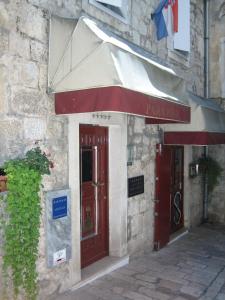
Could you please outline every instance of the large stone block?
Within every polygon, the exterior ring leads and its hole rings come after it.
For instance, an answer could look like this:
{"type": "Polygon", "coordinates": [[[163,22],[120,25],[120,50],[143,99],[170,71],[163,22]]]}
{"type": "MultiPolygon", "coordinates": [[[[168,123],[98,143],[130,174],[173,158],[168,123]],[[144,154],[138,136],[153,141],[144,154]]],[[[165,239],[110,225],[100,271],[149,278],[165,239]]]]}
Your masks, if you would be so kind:
{"type": "Polygon", "coordinates": [[[5,28],[0,27],[0,56],[7,52],[9,48],[9,34],[8,30],[4,29],[5,28]]]}
{"type": "Polygon", "coordinates": [[[25,118],[24,121],[24,138],[27,139],[35,141],[36,140],[41,140],[45,138],[46,134],[46,121],[45,119],[35,118],[25,118]]]}
{"type": "Polygon", "coordinates": [[[48,120],[47,128],[46,137],[47,138],[51,140],[54,139],[59,139],[65,137],[66,133],[65,134],[64,127],[65,125],[63,121],[59,121],[58,122],[57,117],[53,117],[48,120]]]}
{"type": "Polygon", "coordinates": [[[31,55],[31,59],[35,61],[41,62],[42,63],[46,63],[47,61],[47,47],[46,45],[34,40],[31,40],[30,47],[31,55]]]}
{"type": "Polygon", "coordinates": [[[131,216],[137,215],[139,212],[139,199],[136,199],[135,197],[133,198],[128,200],[128,215],[131,216]]]}
{"type": "Polygon", "coordinates": [[[44,89],[46,92],[47,88],[47,75],[48,77],[47,73],[48,75],[47,69],[47,65],[42,64],[40,65],[39,66],[39,87],[40,89],[44,89]]]}
{"type": "Polygon", "coordinates": [[[23,137],[23,129],[21,120],[17,120],[13,119],[15,120],[8,120],[0,121],[0,129],[1,127],[0,134],[0,165],[2,165],[6,159],[13,158],[23,155],[24,151],[24,146],[25,148],[23,137]]]}
{"type": "Polygon", "coordinates": [[[43,185],[44,183],[44,189],[47,190],[60,189],[60,188],[68,186],[68,153],[68,146],[67,139],[65,138],[60,138],[62,139],[52,140],[48,140],[48,143],[45,142],[45,147],[42,147],[49,157],[49,158],[53,163],[54,167],[51,170],[51,176],[44,176],[43,185]]]}
{"type": "Polygon", "coordinates": [[[8,27],[9,21],[9,14],[6,8],[5,9],[5,4],[3,2],[5,1],[1,1],[0,4],[0,26],[2,26],[6,28],[8,27]]]}
{"type": "Polygon", "coordinates": [[[21,65],[21,77],[22,81],[24,84],[24,86],[34,88],[38,87],[39,71],[39,70],[36,64],[31,62],[21,65]]]}
{"type": "Polygon", "coordinates": [[[0,114],[5,112],[6,110],[6,82],[7,84],[6,79],[6,68],[2,65],[0,65],[0,114]]]}
{"type": "Polygon", "coordinates": [[[134,30],[133,29],[132,36],[132,42],[138,45],[140,44],[140,33],[138,31],[134,30]]]}
{"type": "Polygon", "coordinates": [[[36,6],[41,7],[47,10],[51,11],[51,13],[62,17],[71,17],[75,18],[79,16],[81,8],[81,4],[82,0],[76,0],[78,1],[70,0],[65,1],[61,0],[53,0],[49,1],[43,0],[28,0],[28,3],[30,3],[36,6]]]}
{"type": "Polygon", "coordinates": [[[10,102],[10,113],[12,114],[16,114],[30,116],[45,116],[50,114],[53,113],[54,109],[54,102],[52,98],[47,96],[46,94],[42,94],[40,91],[32,89],[16,87],[12,87],[12,96],[10,102]]]}
{"type": "Polygon", "coordinates": [[[17,85],[26,87],[31,88],[38,88],[39,78],[39,69],[36,64],[37,63],[31,62],[25,62],[21,60],[16,60],[10,64],[10,83],[13,85],[17,85]]]}
{"type": "Polygon", "coordinates": [[[17,56],[22,57],[25,59],[30,59],[30,44],[29,39],[28,39],[20,34],[16,32],[12,31],[11,30],[9,37],[9,51],[13,56],[17,56]]]}
{"type": "Polygon", "coordinates": [[[139,133],[138,134],[134,134],[133,137],[132,141],[134,145],[135,144],[141,144],[143,140],[143,135],[139,133]]]}
{"type": "Polygon", "coordinates": [[[138,29],[138,31],[142,34],[146,35],[147,33],[147,27],[145,23],[145,19],[146,11],[149,11],[149,16],[150,14],[149,6],[146,6],[146,3],[143,1],[133,1],[133,7],[132,5],[133,14],[133,18],[132,20],[134,28],[138,29]]]}
{"type": "Polygon", "coordinates": [[[22,122],[19,120],[15,120],[8,120],[0,121],[0,129],[1,127],[0,134],[0,141],[3,139],[9,140],[13,140],[22,139],[23,135],[22,126],[22,122]]]}
{"type": "Polygon", "coordinates": [[[141,229],[139,225],[140,225],[139,222],[140,224],[139,219],[139,215],[136,215],[132,217],[131,222],[131,229],[132,237],[134,238],[140,233],[141,229]]]}
{"type": "Polygon", "coordinates": [[[17,19],[17,27],[20,32],[32,38],[36,39],[45,43],[47,43],[47,19],[43,11],[40,9],[34,6],[28,5],[24,5],[20,11],[20,14],[17,19]]]}
{"type": "Polygon", "coordinates": [[[140,117],[136,117],[135,120],[134,132],[136,133],[140,133],[142,134],[145,127],[145,119],[140,117]]]}

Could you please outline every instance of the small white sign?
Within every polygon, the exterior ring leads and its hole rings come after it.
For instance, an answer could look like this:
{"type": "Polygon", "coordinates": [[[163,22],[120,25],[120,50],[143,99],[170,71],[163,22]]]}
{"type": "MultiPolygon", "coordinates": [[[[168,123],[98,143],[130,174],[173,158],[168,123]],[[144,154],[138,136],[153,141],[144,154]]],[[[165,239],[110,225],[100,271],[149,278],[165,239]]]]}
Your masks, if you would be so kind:
{"type": "Polygon", "coordinates": [[[61,263],[66,261],[66,248],[63,249],[58,251],[53,254],[53,265],[55,266],[61,264],[61,263]]]}

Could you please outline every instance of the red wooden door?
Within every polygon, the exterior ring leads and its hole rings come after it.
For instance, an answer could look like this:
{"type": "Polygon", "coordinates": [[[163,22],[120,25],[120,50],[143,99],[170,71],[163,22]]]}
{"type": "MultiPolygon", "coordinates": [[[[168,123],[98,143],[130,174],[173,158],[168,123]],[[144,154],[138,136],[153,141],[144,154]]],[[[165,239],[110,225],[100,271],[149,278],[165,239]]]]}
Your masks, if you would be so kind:
{"type": "Polygon", "coordinates": [[[155,228],[154,245],[154,249],[158,250],[164,246],[169,242],[170,230],[170,199],[171,177],[171,159],[172,155],[170,146],[165,146],[159,143],[156,147],[156,181],[155,204],[155,228]]]}
{"type": "Polygon", "coordinates": [[[183,147],[179,146],[167,146],[158,144],[156,150],[157,150],[156,159],[156,186],[155,213],[155,228],[154,245],[155,251],[163,247],[169,242],[170,234],[173,233],[183,227],[183,147]]]}
{"type": "Polygon", "coordinates": [[[81,194],[81,264],[82,268],[108,255],[108,174],[108,131],[105,127],[86,125],[80,125],[80,172],[81,194]]]}
{"type": "Polygon", "coordinates": [[[177,147],[172,147],[172,171],[171,169],[172,174],[171,181],[172,179],[171,186],[171,233],[175,232],[183,227],[183,147],[179,146],[175,146],[177,147]]]}

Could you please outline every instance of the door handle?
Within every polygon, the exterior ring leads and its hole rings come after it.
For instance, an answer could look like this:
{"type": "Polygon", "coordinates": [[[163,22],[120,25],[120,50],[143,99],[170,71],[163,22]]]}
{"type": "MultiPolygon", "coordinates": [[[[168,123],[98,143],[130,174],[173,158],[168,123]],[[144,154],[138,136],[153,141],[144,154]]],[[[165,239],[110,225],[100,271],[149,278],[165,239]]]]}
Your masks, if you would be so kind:
{"type": "Polygon", "coordinates": [[[97,187],[104,186],[104,183],[96,182],[93,181],[92,184],[92,186],[97,187]]]}

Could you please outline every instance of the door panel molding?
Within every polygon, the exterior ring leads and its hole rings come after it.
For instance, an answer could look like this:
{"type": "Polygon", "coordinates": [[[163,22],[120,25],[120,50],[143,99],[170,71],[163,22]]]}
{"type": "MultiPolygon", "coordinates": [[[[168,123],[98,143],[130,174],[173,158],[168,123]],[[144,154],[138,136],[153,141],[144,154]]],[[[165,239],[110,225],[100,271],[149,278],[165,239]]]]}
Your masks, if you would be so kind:
{"type": "Polygon", "coordinates": [[[184,169],[184,147],[180,146],[171,146],[172,152],[172,157],[171,190],[171,234],[177,231],[183,227],[184,225],[183,201],[183,197],[184,175],[183,177],[184,169]]]}

